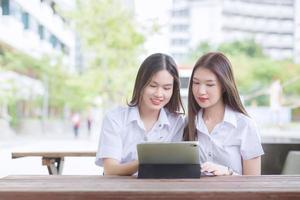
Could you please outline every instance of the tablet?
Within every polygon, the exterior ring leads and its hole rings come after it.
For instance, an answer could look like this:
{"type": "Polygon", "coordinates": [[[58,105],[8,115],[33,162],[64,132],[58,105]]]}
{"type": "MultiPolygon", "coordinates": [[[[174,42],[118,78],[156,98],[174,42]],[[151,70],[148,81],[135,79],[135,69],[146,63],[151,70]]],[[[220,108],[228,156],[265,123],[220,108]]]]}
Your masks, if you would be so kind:
{"type": "Polygon", "coordinates": [[[153,142],[139,144],[137,145],[137,149],[139,164],[199,164],[199,149],[198,145],[199,145],[197,141],[186,141],[188,142],[165,143],[151,143],[153,142]]]}

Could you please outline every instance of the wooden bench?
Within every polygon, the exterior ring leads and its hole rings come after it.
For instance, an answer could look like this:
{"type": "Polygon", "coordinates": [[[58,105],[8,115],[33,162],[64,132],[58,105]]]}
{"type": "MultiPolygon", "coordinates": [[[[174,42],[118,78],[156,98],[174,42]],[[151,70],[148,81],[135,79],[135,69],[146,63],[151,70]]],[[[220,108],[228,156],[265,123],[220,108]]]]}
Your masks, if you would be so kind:
{"type": "Polygon", "coordinates": [[[150,200],[175,200],[179,199],[200,200],[212,200],[216,199],[229,200],[248,199],[246,200],[283,199],[300,199],[300,176],[286,176],[278,175],[256,176],[234,176],[212,177],[202,177],[199,179],[138,179],[134,177],[121,177],[85,176],[81,175],[73,176],[10,176],[0,179],[0,200],[36,200],[41,199],[46,200],[50,200],[54,199],[59,200],[70,199],[75,200],[124,199],[141,200],[139,199],[150,200]]]}
{"type": "Polygon", "coordinates": [[[24,157],[42,157],[42,165],[47,166],[49,174],[52,175],[61,175],[63,170],[64,162],[64,158],[67,157],[95,157],[97,152],[93,151],[85,151],[87,152],[79,151],[64,151],[60,152],[56,151],[52,152],[39,152],[33,151],[35,152],[12,152],[12,158],[14,159],[24,157]]]}

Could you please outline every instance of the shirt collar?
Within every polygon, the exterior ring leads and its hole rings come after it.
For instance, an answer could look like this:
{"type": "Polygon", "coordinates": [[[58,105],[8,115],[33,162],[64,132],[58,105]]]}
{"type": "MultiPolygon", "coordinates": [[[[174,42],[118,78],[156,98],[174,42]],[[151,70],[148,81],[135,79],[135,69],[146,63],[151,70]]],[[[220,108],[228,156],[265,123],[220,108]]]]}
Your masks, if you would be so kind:
{"type": "MultiPolygon", "coordinates": [[[[232,125],[236,128],[237,126],[237,117],[235,113],[229,106],[225,106],[225,109],[223,121],[224,122],[228,123],[232,125]]],[[[195,121],[196,125],[196,129],[201,132],[204,133],[208,132],[205,123],[204,125],[203,116],[203,109],[200,109],[196,117],[195,121]]]]}
{"type": "Polygon", "coordinates": [[[127,120],[127,124],[133,122],[133,121],[137,121],[140,120],[140,116],[139,114],[138,107],[136,106],[132,106],[134,107],[129,107],[129,111],[127,120]]]}
{"type": "MultiPolygon", "coordinates": [[[[128,118],[127,120],[127,124],[132,122],[135,121],[140,125],[140,123],[142,124],[138,108],[137,106],[133,106],[135,107],[130,107],[129,112],[128,118]]],[[[165,125],[169,127],[170,127],[170,123],[167,114],[168,111],[163,108],[160,111],[159,116],[157,121],[161,126],[165,125]]]]}

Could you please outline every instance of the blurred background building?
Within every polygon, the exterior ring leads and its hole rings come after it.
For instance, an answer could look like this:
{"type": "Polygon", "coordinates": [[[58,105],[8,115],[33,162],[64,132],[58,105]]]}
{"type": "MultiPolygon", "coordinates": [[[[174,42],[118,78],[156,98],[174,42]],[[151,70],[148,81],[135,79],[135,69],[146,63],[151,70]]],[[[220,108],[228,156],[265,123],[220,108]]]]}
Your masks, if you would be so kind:
{"type": "Polygon", "coordinates": [[[229,42],[235,40],[239,40],[247,38],[252,38],[263,47],[264,53],[277,60],[286,59],[293,59],[295,63],[300,63],[300,1],[296,0],[173,0],[169,27],[170,33],[170,52],[177,60],[182,61],[186,56],[189,50],[204,41],[212,44],[217,45],[223,42],[229,42]]]}
{"type": "Polygon", "coordinates": [[[81,63],[80,46],[79,41],[75,34],[72,30],[68,21],[60,14],[62,10],[68,10],[72,9],[74,5],[74,1],[37,0],[31,0],[30,2],[21,0],[0,0],[0,46],[25,53],[34,57],[40,57],[44,55],[50,55],[51,57],[62,56],[63,62],[67,66],[69,71],[75,72],[81,69],[81,63]]]}
{"type": "MultiPolygon", "coordinates": [[[[65,18],[64,14],[74,8],[76,1],[62,0],[32,0],[28,1],[18,0],[0,0],[0,53],[3,58],[10,53],[14,56],[18,54],[26,56],[35,60],[40,60],[47,58],[43,64],[36,69],[47,66],[53,67],[59,63],[65,71],[72,74],[76,74],[82,72],[82,56],[80,43],[80,39],[74,31],[71,22],[65,18]]],[[[10,132],[9,125],[13,121],[22,119],[26,117],[39,116],[48,117],[49,97],[48,85],[49,75],[45,74],[39,77],[35,71],[18,70],[17,67],[12,67],[11,71],[4,68],[0,72],[0,127],[4,127],[4,132],[10,132]],[[35,104],[39,106],[32,107],[31,104],[35,104]],[[41,102],[38,104],[32,102],[41,102]]],[[[34,67],[25,65],[36,65],[33,63],[27,63],[19,58],[14,57],[15,63],[11,63],[12,66],[17,66],[20,61],[23,68],[34,67]]],[[[25,123],[19,122],[19,124],[27,124],[25,123]]],[[[22,125],[19,126],[24,129],[22,125]]]]}

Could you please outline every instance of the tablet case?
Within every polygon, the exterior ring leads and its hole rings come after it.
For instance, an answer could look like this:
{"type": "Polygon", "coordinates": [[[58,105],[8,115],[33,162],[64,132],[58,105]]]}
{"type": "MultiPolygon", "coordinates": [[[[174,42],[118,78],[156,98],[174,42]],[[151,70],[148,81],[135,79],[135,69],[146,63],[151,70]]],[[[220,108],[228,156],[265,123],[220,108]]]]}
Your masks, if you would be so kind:
{"type": "Polygon", "coordinates": [[[201,171],[200,166],[200,164],[139,164],[138,174],[138,178],[159,178],[159,179],[163,178],[168,179],[189,178],[200,178],[201,171]]]}

